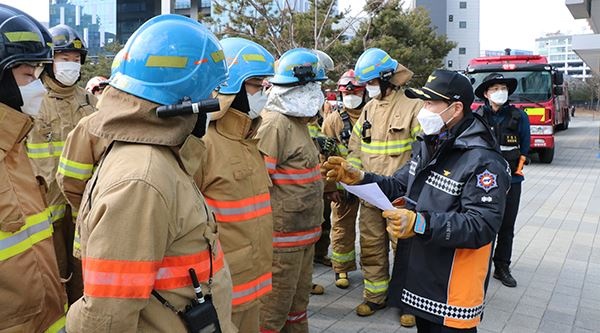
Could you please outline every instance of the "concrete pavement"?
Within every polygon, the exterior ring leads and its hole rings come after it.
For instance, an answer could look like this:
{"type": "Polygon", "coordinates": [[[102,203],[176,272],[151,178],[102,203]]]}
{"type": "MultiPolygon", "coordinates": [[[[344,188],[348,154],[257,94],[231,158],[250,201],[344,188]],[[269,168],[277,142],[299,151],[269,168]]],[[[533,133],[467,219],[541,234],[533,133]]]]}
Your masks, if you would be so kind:
{"type": "MultiPolygon", "coordinates": [[[[492,277],[487,293],[484,319],[478,331],[483,333],[534,332],[600,332],[600,204],[600,113],[579,112],[567,131],[556,133],[557,146],[554,161],[550,164],[534,163],[526,167],[526,180],[523,185],[520,210],[515,229],[512,271],[519,284],[516,288],[507,288],[492,277]]],[[[345,290],[336,288],[333,282],[333,271],[327,267],[316,265],[312,281],[326,285],[326,295],[311,296],[309,307],[309,318],[310,332],[416,332],[416,329],[400,328],[397,309],[387,308],[370,317],[358,317],[353,309],[362,301],[362,277],[360,271],[350,273],[351,287],[345,290]]],[[[357,256],[360,249],[357,244],[357,256]]]]}

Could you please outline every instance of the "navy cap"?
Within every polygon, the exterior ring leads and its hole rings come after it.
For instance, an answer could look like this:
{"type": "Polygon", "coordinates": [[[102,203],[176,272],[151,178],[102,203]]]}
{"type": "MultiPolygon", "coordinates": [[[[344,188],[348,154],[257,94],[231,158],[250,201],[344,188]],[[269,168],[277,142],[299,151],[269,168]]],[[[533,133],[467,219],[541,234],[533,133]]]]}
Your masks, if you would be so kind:
{"type": "Polygon", "coordinates": [[[409,88],[405,90],[405,95],[409,98],[427,100],[438,100],[445,101],[449,103],[456,101],[462,102],[464,110],[469,110],[474,98],[474,92],[470,80],[465,76],[459,72],[441,69],[437,69],[429,76],[425,85],[421,89],[413,88],[409,88]]]}

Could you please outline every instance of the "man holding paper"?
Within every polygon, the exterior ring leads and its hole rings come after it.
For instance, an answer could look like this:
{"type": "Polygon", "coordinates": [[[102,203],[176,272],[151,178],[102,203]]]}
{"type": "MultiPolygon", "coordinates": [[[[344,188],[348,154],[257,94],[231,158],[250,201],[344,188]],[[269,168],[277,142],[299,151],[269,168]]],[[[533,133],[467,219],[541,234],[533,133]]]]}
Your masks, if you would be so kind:
{"type": "MultiPolygon", "coordinates": [[[[328,179],[350,184],[377,183],[388,198],[395,199],[395,209],[385,210],[382,215],[387,219],[389,233],[401,239],[412,238],[407,272],[399,293],[390,294],[389,298],[401,299],[417,317],[418,332],[475,332],[482,316],[485,292],[488,282],[493,242],[502,222],[506,194],[510,184],[510,171],[506,162],[495,148],[493,135],[479,116],[471,112],[470,106],[474,98],[472,87],[468,79],[459,73],[445,70],[435,70],[422,89],[407,89],[406,97],[423,99],[425,103],[417,116],[423,131],[413,146],[413,158],[391,177],[360,171],[340,158],[331,158],[323,165],[328,179]]],[[[403,279],[395,274],[391,280],[403,279]]]]}

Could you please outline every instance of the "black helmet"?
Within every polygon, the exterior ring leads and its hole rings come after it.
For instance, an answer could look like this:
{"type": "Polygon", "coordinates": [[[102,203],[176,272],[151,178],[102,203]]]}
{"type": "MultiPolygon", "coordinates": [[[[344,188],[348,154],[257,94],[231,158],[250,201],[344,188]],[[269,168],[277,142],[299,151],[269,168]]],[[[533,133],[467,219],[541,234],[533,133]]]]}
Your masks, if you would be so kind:
{"type": "Polygon", "coordinates": [[[52,42],[49,32],[36,20],[22,11],[0,3],[0,80],[5,72],[5,71],[20,63],[31,62],[42,63],[51,63],[53,59],[52,50],[51,46],[52,42]]]}
{"type": "Polygon", "coordinates": [[[87,48],[85,43],[79,35],[77,31],[69,26],[62,24],[60,24],[49,29],[52,39],[55,53],[66,51],[72,51],[79,52],[81,56],[81,64],[84,64],[87,53],[87,48]]]}

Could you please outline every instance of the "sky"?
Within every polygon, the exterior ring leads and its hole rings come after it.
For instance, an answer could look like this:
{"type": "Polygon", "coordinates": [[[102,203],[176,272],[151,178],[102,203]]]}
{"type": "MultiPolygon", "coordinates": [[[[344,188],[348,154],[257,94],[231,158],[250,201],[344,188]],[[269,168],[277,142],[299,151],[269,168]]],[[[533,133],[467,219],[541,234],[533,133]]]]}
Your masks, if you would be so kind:
{"type": "MultiPolygon", "coordinates": [[[[565,5],[565,0],[480,0],[480,46],[482,50],[502,50],[508,47],[515,49],[535,50],[535,38],[544,36],[545,34],[559,31],[571,34],[589,33],[586,20],[574,20],[565,5]],[[530,14],[538,12],[535,16],[530,14]]],[[[42,22],[49,22],[48,0],[0,0],[0,3],[7,4],[23,10],[42,22]]],[[[339,0],[340,8],[351,8],[352,13],[360,12],[365,0],[339,0]]]]}

